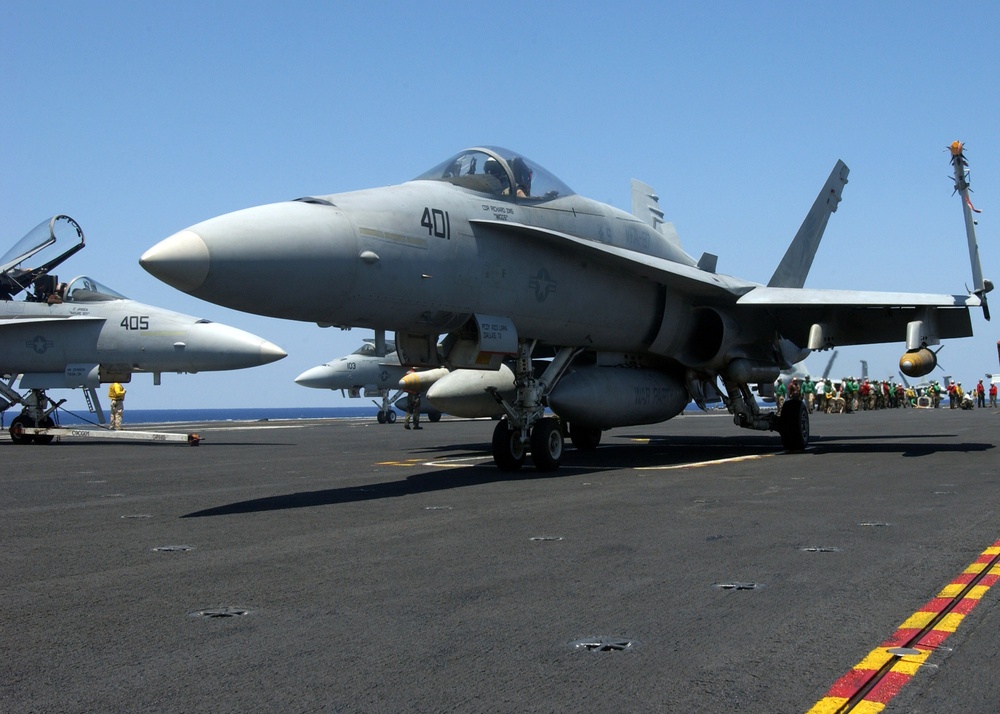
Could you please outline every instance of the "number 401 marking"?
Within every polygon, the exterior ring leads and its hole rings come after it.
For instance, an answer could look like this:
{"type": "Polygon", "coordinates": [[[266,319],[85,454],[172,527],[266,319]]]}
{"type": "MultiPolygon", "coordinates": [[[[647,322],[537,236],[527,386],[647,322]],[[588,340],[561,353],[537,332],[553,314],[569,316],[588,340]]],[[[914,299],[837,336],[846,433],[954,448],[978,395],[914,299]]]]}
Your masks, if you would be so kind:
{"type": "Polygon", "coordinates": [[[447,211],[425,207],[421,220],[421,226],[427,229],[429,235],[450,240],[450,217],[447,211]]]}

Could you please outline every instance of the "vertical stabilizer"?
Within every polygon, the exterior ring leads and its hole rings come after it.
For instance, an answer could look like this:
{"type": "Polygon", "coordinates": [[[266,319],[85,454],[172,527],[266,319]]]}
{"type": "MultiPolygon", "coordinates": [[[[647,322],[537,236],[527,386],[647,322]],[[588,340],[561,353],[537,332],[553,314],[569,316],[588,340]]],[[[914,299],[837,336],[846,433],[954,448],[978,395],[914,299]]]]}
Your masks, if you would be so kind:
{"type": "Polygon", "coordinates": [[[830,215],[837,210],[849,171],[844,161],[838,161],[771,278],[767,287],[802,288],[812,264],[821,239],[826,228],[830,215]]]}
{"type": "Polygon", "coordinates": [[[679,249],[683,250],[677,233],[673,224],[664,220],[664,213],[659,205],[659,197],[651,186],[635,179],[631,179],[632,215],[654,228],[658,232],[672,245],[679,249]]]}

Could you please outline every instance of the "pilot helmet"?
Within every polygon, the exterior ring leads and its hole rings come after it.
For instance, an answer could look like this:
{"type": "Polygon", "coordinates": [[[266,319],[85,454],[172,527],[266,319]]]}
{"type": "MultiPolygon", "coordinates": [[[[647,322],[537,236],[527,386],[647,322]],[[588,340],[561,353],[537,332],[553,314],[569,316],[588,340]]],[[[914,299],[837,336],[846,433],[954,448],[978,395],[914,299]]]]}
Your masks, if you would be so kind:
{"type": "Polygon", "coordinates": [[[516,187],[521,190],[527,195],[531,196],[531,191],[532,171],[521,157],[514,157],[508,162],[513,173],[516,187]]]}
{"type": "Polygon", "coordinates": [[[505,190],[509,187],[509,179],[506,172],[500,163],[495,159],[491,157],[486,160],[483,168],[484,174],[493,175],[500,183],[505,190]]]}

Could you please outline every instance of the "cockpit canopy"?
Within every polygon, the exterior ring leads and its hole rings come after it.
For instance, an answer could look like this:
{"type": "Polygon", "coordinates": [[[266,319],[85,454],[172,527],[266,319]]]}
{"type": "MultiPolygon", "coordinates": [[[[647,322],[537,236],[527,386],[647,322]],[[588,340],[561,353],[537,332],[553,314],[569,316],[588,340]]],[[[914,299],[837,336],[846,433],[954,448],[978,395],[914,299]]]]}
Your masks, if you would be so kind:
{"type": "Polygon", "coordinates": [[[65,293],[62,297],[65,302],[73,302],[77,303],[88,302],[104,302],[114,300],[128,299],[123,295],[88,276],[80,276],[73,279],[65,289],[65,293]]]}
{"type": "Polygon", "coordinates": [[[84,237],[81,227],[71,218],[64,215],[57,215],[39,224],[0,257],[0,298],[8,300],[46,276],[57,266],[84,247],[84,237]]]}
{"type": "MultiPolygon", "coordinates": [[[[370,341],[366,341],[364,344],[353,352],[351,354],[355,355],[373,357],[378,356],[375,344],[370,341]]],[[[385,354],[390,354],[396,350],[394,341],[387,340],[385,344],[385,354]]]]}
{"type": "Polygon", "coordinates": [[[419,176],[414,180],[435,180],[444,181],[478,192],[501,197],[511,197],[538,202],[574,194],[573,190],[538,164],[509,150],[498,147],[475,147],[459,153],[419,176]]]}

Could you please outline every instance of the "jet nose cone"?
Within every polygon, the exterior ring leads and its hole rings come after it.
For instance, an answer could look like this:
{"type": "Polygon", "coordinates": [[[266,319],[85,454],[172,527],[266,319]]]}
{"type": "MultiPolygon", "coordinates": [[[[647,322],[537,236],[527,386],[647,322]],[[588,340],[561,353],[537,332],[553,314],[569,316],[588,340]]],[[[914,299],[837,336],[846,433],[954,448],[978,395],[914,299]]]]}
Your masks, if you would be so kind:
{"type": "Polygon", "coordinates": [[[285,351],[269,341],[245,331],[218,323],[202,322],[192,326],[188,334],[186,342],[175,343],[175,348],[183,350],[191,361],[205,371],[239,369],[260,366],[274,362],[287,356],[285,351]]]}
{"type": "Polygon", "coordinates": [[[333,379],[335,372],[329,365],[321,365],[307,370],[295,378],[295,382],[301,386],[322,389],[329,388],[330,381],[333,379]]]}
{"type": "Polygon", "coordinates": [[[298,201],[284,201],[235,211],[200,222],[164,240],[147,251],[140,260],[144,268],[161,280],[200,299],[237,310],[286,319],[340,325],[355,316],[350,308],[359,261],[358,241],[354,225],[345,212],[336,206],[298,201]]]}
{"type": "Polygon", "coordinates": [[[288,355],[285,351],[276,345],[266,340],[262,340],[260,348],[260,354],[261,364],[268,364],[280,360],[288,355]]]}
{"type": "Polygon", "coordinates": [[[210,263],[209,251],[202,237],[191,230],[183,230],[163,240],[146,251],[140,258],[139,262],[141,266],[156,278],[179,290],[190,293],[201,287],[208,275],[210,263]]]}

